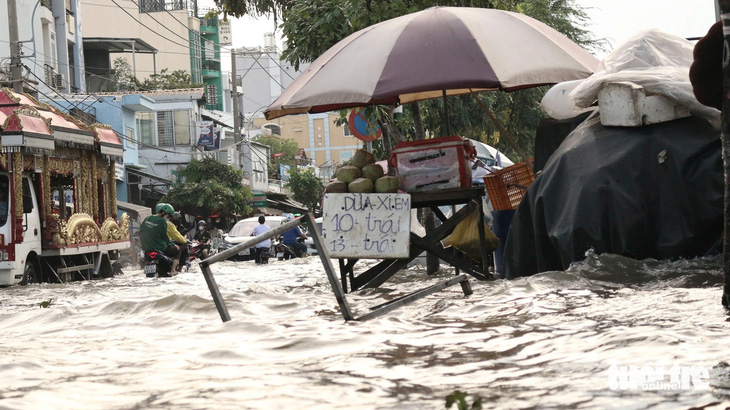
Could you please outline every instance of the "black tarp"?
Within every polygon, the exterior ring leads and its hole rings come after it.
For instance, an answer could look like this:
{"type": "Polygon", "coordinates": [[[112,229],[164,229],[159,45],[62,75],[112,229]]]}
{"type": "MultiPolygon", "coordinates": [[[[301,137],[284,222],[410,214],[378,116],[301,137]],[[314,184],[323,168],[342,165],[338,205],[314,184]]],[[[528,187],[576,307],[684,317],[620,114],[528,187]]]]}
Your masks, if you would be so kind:
{"type": "Polygon", "coordinates": [[[536,131],[534,150],[534,158],[533,171],[537,172],[543,169],[549,158],[556,150],[568,135],[589,116],[592,112],[587,112],[572,118],[557,120],[558,119],[546,118],[541,120],[536,131]]]}
{"type": "Polygon", "coordinates": [[[691,117],[643,127],[603,127],[597,117],[591,117],[568,136],[548,161],[542,173],[529,188],[513,219],[505,247],[503,273],[508,279],[546,271],[566,269],[572,262],[584,259],[587,251],[593,249],[597,254],[612,253],[638,259],[664,259],[689,258],[719,252],[723,228],[723,182],[720,133],[702,119],[691,117]]]}

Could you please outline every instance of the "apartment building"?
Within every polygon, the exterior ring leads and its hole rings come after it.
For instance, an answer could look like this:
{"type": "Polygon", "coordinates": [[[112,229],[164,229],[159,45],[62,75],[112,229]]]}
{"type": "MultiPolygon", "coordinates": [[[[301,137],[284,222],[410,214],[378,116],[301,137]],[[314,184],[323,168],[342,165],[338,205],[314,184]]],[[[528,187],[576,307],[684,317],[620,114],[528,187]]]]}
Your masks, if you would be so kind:
{"type": "MultiPolygon", "coordinates": [[[[79,0],[16,0],[17,17],[19,37],[21,43],[22,63],[28,68],[23,70],[25,91],[35,95],[75,92],[83,92],[86,88],[85,68],[81,30],[81,17],[79,0]]],[[[4,29],[0,31],[0,65],[0,84],[5,87],[10,85],[9,61],[10,62],[9,32],[5,24],[4,29]]],[[[0,16],[8,16],[7,3],[3,0],[0,4],[0,16]]]]}

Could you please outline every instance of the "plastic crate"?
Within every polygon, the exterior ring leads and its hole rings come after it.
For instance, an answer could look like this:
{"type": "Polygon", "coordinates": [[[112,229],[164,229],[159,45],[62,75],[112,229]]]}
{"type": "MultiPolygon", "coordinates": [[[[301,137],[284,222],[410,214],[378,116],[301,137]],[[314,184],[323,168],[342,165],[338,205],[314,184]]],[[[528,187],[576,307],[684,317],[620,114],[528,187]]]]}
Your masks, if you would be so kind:
{"type": "Polygon", "coordinates": [[[494,172],[484,177],[484,181],[488,198],[491,203],[494,210],[509,210],[516,209],[521,201],[527,189],[535,179],[534,173],[525,162],[519,163],[494,172]]]}

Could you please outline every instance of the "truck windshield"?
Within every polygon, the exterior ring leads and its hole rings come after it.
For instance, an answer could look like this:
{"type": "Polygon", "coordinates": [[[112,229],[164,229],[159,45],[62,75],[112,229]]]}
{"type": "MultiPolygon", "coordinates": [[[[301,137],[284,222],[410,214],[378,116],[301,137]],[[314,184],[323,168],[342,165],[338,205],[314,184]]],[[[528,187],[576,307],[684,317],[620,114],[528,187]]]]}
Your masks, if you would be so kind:
{"type": "Polygon", "coordinates": [[[0,226],[4,226],[7,220],[8,216],[8,211],[9,183],[7,175],[0,175],[0,226]]]}

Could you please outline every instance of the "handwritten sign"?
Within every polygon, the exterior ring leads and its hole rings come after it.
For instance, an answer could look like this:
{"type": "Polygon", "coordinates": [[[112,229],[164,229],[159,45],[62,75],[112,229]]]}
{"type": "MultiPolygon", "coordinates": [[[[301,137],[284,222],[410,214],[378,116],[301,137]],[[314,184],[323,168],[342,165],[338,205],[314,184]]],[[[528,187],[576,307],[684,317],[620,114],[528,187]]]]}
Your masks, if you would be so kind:
{"type": "Polygon", "coordinates": [[[324,242],[332,258],[371,258],[376,259],[405,258],[409,256],[411,196],[407,194],[394,194],[376,193],[368,194],[350,193],[348,194],[325,194],[324,201],[322,231],[324,242]]]}

